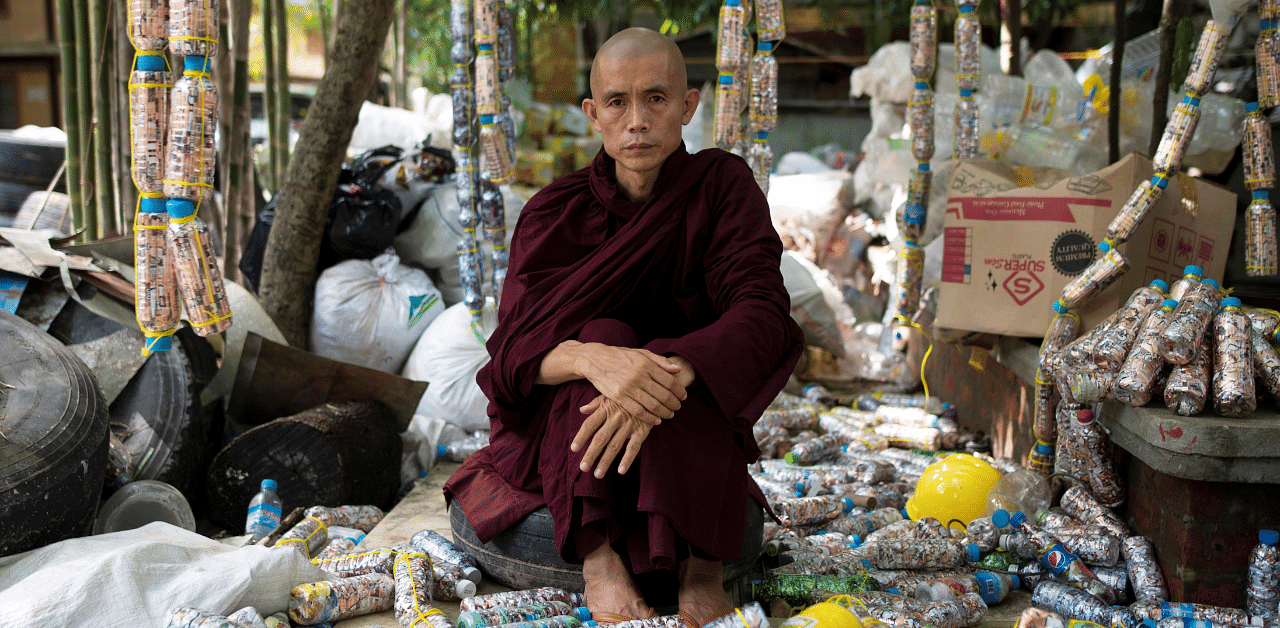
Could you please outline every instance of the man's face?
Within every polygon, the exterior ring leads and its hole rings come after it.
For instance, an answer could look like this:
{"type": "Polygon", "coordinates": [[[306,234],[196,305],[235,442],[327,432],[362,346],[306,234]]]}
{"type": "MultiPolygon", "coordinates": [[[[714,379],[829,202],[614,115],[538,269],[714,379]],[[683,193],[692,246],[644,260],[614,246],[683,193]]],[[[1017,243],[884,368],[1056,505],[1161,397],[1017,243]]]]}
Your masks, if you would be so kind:
{"type": "Polygon", "coordinates": [[[668,55],[660,50],[652,54],[622,59],[599,59],[592,87],[593,98],[583,101],[583,108],[596,130],[602,134],[605,151],[616,160],[619,169],[639,174],[657,170],[681,143],[681,126],[689,122],[696,108],[699,94],[674,76],[668,55]]]}

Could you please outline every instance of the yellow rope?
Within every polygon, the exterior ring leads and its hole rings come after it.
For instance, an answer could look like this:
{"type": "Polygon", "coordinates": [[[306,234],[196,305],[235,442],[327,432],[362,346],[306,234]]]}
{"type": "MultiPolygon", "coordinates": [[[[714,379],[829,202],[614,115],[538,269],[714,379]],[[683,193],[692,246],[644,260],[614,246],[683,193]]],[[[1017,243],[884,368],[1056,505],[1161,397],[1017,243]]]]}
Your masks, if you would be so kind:
{"type": "Polygon", "coordinates": [[[920,372],[921,381],[925,398],[925,407],[928,407],[928,401],[930,396],[929,389],[925,375],[925,367],[932,350],[932,340],[920,325],[900,314],[896,314],[895,319],[918,332],[928,340],[929,345],[921,361],[920,372]]]}

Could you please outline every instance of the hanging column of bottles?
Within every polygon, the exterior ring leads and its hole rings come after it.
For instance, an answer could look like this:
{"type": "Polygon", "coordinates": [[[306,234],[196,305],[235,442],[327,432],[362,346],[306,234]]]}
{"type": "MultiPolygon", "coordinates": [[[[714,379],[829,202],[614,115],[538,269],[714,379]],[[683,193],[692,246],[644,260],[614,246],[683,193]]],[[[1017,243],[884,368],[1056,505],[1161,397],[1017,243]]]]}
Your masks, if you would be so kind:
{"type": "Polygon", "coordinates": [[[777,125],[777,64],[772,52],[785,36],[785,25],[780,0],[755,0],[757,37],[753,55],[747,25],[751,19],[750,1],[727,0],[721,9],[718,39],[717,62],[718,77],[715,106],[715,143],[718,148],[734,151],[747,158],[758,184],[767,196],[773,157],[768,138],[777,125]],[[741,116],[745,109],[748,114],[745,119],[741,116]]]}
{"type": "Polygon", "coordinates": [[[496,305],[500,304],[502,284],[505,280],[508,258],[503,198],[498,186],[511,180],[513,170],[515,132],[510,112],[510,101],[503,88],[514,70],[513,16],[506,3],[493,0],[454,0],[451,4],[451,59],[455,66],[450,82],[453,107],[453,139],[456,165],[455,180],[463,235],[457,246],[458,261],[465,302],[475,323],[482,321],[485,300],[483,289],[484,268],[481,241],[491,243],[490,261],[492,294],[496,305]]]}
{"type": "Polygon", "coordinates": [[[179,322],[180,304],[184,305],[193,330],[202,337],[221,332],[232,324],[232,315],[219,266],[210,243],[207,226],[197,216],[200,203],[212,197],[216,150],[214,136],[217,122],[218,94],[210,76],[210,58],[217,48],[218,11],[216,0],[175,0],[170,4],[139,0],[128,3],[128,32],[136,53],[128,89],[130,107],[132,176],[140,194],[135,221],[135,304],[137,320],[146,338],[144,353],[168,350],[179,322]],[[183,57],[183,75],[174,83],[165,54],[165,50],[183,57]]]}
{"type": "Polygon", "coordinates": [[[909,105],[913,157],[917,162],[908,191],[908,199],[903,207],[902,226],[904,243],[899,255],[896,280],[897,288],[895,306],[901,322],[908,320],[918,310],[923,272],[924,252],[917,243],[925,231],[928,199],[931,187],[931,174],[929,162],[934,153],[934,96],[929,83],[936,69],[937,45],[936,8],[927,0],[917,0],[911,11],[910,28],[910,65],[915,82],[909,105]]]}
{"type": "Polygon", "coordinates": [[[1059,420],[1084,406],[1069,402],[1077,397],[1070,390],[1063,391],[1061,383],[1100,375],[1092,363],[1084,366],[1091,373],[1063,373],[1062,351],[1080,334],[1080,320],[1074,312],[1087,304],[1129,270],[1130,262],[1115,248],[1127,241],[1152,207],[1161,197],[1170,180],[1180,171],[1182,159],[1191,141],[1199,115],[1200,98],[1210,86],[1225,47],[1229,31],[1210,20],[1202,32],[1183,86],[1184,97],[1171,114],[1153,160],[1154,177],[1141,183],[1108,227],[1106,238],[1099,245],[1101,256],[1065,287],[1060,297],[1053,305],[1056,315],[1050,325],[1041,348],[1036,380],[1037,388],[1036,410],[1033,427],[1037,442],[1028,456],[1028,467],[1048,477],[1054,472],[1059,427],[1069,426],[1071,422],[1059,420]]]}
{"type": "Polygon", "coordinates": [[[1277,274],[1277,261],[1276,214],[1269,197],[1269,190],[1275,185],[1275,169],[1270,127],[1266,111],[1280,103],[1280,35],[1277,30],[1277,22],[1280,18],[1280,0],[1260,0],[1259,7],[1261,30],[1256,46],[1256,58],[1258,101],[1246,104],[1247,112],[1242,135],[1244,147],[1245,186],[1251,190],[1252,200],[1247,212],[1247,234],[1246,275],[1251,276],[1273,276],[1277,274]]]}

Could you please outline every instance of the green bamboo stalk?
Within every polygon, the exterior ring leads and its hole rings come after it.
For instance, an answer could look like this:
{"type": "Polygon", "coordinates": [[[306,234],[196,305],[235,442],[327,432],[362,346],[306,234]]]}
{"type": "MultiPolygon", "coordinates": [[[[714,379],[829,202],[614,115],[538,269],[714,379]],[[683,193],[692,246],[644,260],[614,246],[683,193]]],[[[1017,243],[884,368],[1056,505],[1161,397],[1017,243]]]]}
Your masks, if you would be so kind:
{"type": "Polygon", "coordinates": [[[82,240],[93,239],[97,231],[97,213],[90,203],[96,203],[94,185],[95,161],[89,153],[94,123],[91,98],[92,88],[93,60],[91,50],[89,7],[87,2],[80,0],[73,2],[76,43],[76,64],[77,104],[81,121],[80,134],[81,178],[73,183],[81,188],[82,222],[74,226],[83,230],[82,240]]]}
{"type": "Polygon", "coordinates": [[[395,106],[405,109],[409,108],[407,89],[407,54],[408,49],[407,34],[407,0],[398,0],[397,13],[395,29],[395,65],[394,78],[395,86],[394,93],[396,102],[395,106]]]}
{"type": "Polygon", "coordinates": [[[76,47],[73,6],[76,0],[58,0],[57,10],[58,32],[59,38],[62,122],[67,138],[65,150],[67,163],[66,172],[67,187],[72,215],[73,225],[83,225],[83,207],[78,183],[81,175],[80,158],[80,118],[76,96],[77,92],[76,47]]]}
{"type": "Polygon", "coordinates": [[[238,278],[240,274],[238,267],[240,255],[249,227],[254,210],[251,183],[246,175],[253,163],[249,155],[250,137],[249,133],[248,78],[249,24],[252,10],[252,0],[229,0],[229,32],[231,39],[233,65],[232,69],[231,116],[226,122],[228,144],[226,210],[228,226],[227,233],[227,254],[224,260],[225,277],[238,278]]]}
{"type": "Polygon", "coordinates": [[[277,57],[275,78],[276,82],[279,123],[276,130],[275,142],[280,166],[279,168],[280,180],[283,183],[289,160],[289,135],[292,119],[292,103],[289,74],[288,51],[288,29],[289,25],[287,9],[288,5],[285,0],[274,0],[275,4],[277,42],[275,49],[277,57]]]}
{"type": "Polygon", "coordinates": [[[275,12],[275,0],[262,0],[264,60],[263,82],[264,114],[268,129],[265,143],[266,149],[265,154],[269,163],[266,170],[272,192],[278,191],[283,175],[274,148],[274,139],[279,119],[277,115],[277,102],[275,90],[276,56],[274,51],[276,39],[274,34],[275,12]]]}
{"type": "Polygon", "coordinates": [[[85,235],[94,240],[103,239],[114,230],[115,203],[114,178],[111,156],[112,150],[112,116],[110,92],[114,87],[110,72],[110,65],[114,56],[112,48],[108,43],[112,32],[108,20],[109,0],[90,0],[89,28],[91,57],[91,83],[94,126],[93,157],[95,163],[94,196],[97,218],[95,230],[85,235]]]}
{"type": "Polygon", "coordinates": [[[132,232],[134,210],[137,199],[137,188],[132,184],[130,123],[129,112],[128,82],[132,67],[133,47],[127,36],[127,9],[125,4],[116,4],[112,10],[115,32],[112,38],[115,54],[115,62],[110,66],[114,69],[113,80],[114,86],[111,93],[113,117],[113,162],[116,216],[116,222],[119,232],[126,235],[132,232]]]}

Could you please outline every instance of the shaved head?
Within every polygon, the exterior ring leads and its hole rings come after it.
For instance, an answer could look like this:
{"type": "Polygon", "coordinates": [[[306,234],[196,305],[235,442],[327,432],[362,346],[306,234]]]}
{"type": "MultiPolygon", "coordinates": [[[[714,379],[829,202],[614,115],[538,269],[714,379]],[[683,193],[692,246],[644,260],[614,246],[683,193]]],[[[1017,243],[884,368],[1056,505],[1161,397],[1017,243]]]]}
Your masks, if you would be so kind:
{"type": "Polygon", "coordinates": [[[682,53],[673,40],[653,30],[640,27],[634,27],[620,31],[604,43],[597,53],[591,67],[590,84],[593,98],[601,98],[600,87],[602,73],[607,73],[638,58],[664,54],[670,73],[669,79],[671,85],[684,89],[687,84],[687,74],[682,53]]]}

